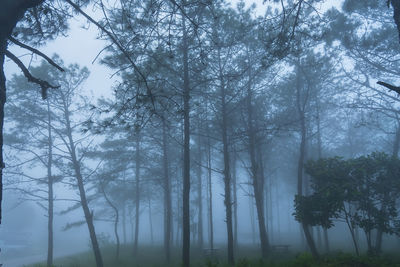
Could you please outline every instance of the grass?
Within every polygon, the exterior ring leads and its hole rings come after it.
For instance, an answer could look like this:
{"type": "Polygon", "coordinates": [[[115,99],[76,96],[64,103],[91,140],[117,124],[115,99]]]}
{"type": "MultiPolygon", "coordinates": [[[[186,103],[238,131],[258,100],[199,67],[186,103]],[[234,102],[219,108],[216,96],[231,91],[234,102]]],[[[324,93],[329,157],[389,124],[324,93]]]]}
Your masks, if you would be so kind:
{"type": "MultiPolygon", "coordinates": [[[[236,253],[236,262],[235,267],[383,267],[396,266],[400,267],[400,257],[393,254],[388,254],[375,257],[364,255],[357,257],[351,254],[338,252],[333,254],[323,256],[319,261],[313,259],[309,253],[281,253],[273,254],[268,260],[261,260],[259,257],[259,252],[258,248],[250,246],[243,246],[238,249],[236,253]]],[[[172,259],[170,265],[166,264],[163,249],[162,247],[149,247],[143,246],[138,249],[137,257],[132,257],[132,246],[122,246],[118,262],[115,257],[115,247],[109,246],[102,249],[102,254],[105,267],[181,267],[180,250],[176,249],[172,251],[172,259]]],[[[217,256],[212,258],[204,257],[203,252],[199,249],[193,248],[191,252],[191,267],[228,267],[225,257],[226,251],[221,250],[217,256]]],[[[55,267],[95,267],[95,261],[91,251],[90,251],[54,260],[55,267]]],[[[43,263],[32,265],[28,267],[42,267],[47,266],[43,263]]]]}

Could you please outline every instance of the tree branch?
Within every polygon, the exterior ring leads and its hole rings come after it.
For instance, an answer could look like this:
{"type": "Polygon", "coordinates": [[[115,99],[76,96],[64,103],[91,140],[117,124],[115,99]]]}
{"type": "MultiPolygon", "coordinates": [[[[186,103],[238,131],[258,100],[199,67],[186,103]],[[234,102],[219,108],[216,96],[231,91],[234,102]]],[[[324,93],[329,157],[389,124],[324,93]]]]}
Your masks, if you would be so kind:
{"type": "Polygon", "coordinates": [[[377,84],[381,85],[387,88],[392,91],[394,91],[398,94],[400,95],[400,88],[399,86],[395,86],[382,81],[378,81],[377,84]]]}
{"type": "Polygon", "coordinates": [[[42,99],[46,99],[47,97],[47,88],[51,88],[55,89],[61,87],[59,86],[54,86],[50,84],[46,81],[40,79],[33,76],[25,66],[18,58],[18,57],[11,53],[10,51],[6,50],[5,55],[9,58],[20,68],[24,75],[28,80],[30,82],[32,82],[38,84],[41,88],[42,99]]]}
{"type": "Polygon", "coordinates": [[[108,30],[83,11],[78,5],[74,3],[70,0],[66,0],[66,2],[72,6],[76,11],[82,15],[88,20],[94,24],[102,31],[106,34],[122,53],[129,62],[133,68],[139,75],[142,78],[153,106],[154,108],[154,98],[150,88],[148,84],[146,76],[142,72],[132,59],[129,54],[119,41],[118,41],[116,36],[115,36],[108,30]]]}
{"type": "Polygon", "coordinates": [[[8,39],[15,44],[36,54],[40,56],[45,59],[48,63],[55,67],[62,72],[66,71],[65,70],[46,55],[40,51],[34,48],[22,43],[14,38],[13,37],[9,37],[8,39]]]}

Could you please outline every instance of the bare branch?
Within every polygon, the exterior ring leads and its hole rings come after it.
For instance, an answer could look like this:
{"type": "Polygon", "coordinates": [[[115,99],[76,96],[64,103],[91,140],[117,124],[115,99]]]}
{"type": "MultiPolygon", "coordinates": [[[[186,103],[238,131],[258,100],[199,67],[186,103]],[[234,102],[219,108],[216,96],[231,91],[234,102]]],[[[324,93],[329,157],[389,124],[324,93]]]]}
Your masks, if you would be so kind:
{"type": "Polygon", "coordinates": [[[59,86],[54,86],[50,84],[46,81],[40,79],[33,76],[25,66],[18,58],[18,57],[11,53],[10,51],[6,50],[5,55],[9,58],[20,68],[24,75],[28,80],[30,82],[32,82],[38,84],[41,88],[42,99],[46,99],[47,97],[47,88],[51,88],[55,89],[61,87],[59,86]]]}
{"type": "Polygon", "coordinates": [[[382,81],[378,81],[377,84],[381,85],[387,88],[392,91],[394,91],[398,94],[400,95],[400,88],[399,86],[395,86],[382,81]]]}
{"type": "Polygon", "coordinates": [[[48,63],[55,67],[59,70],[63,72],[65,71],[63,68],[56,63],[50,58],[46,55],[40,51],[34,48],[22,43],[14,38],[10,36],[8,39],[15,44],[32,52],[40,56],[45,59],[48,63]]]}

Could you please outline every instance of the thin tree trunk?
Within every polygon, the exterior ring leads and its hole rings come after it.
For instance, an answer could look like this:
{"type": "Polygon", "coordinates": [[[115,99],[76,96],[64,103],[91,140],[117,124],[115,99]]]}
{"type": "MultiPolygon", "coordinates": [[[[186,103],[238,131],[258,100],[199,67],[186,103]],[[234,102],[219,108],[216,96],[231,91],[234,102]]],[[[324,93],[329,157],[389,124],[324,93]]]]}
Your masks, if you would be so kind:
{"type": "MultiPolygon", "coordinates": [[[[184,73],[183,82],[183,92],[184,108],[183,112],[184,120],[184,143],[183,176],[183,218],[182,222],[183,232],[183,238],[182,255],[183,267],[190,267],[190,116],[189,118],[190,110],[190,97],[188,57],[188,41],[186,25],[186,14],[182,13],[182,19],[183,41],[183,75],[184,73]]],[[[185,5],[185,0],[182,0],[182,9],[185,5]]]]}
{"type": "MultiPolygon", "coordinates": [[[[249,196],[249,206],[250,220],[252,235],[252,242],[254,246],[256,243],[256,239],[255,222],[254,208],[253,197],[251,196],[249,196]]],[[[249,182],[249,192],[251,191],[251,187],[249,182]]]]}
{"type": "Polygon", "coordinates": [[[69,111],[65,101],[64,102],[64,114],[66,121],[67,134],[68,136],[70,153],[75,174],[77,181],[81,203],[85,218],[88,228],[93,250],[95,257],[97,267],[103,267],[103,262],[100,250],[95,231],[93,220],[93,211],[90,211],[87,200],[86,193],[84,186],[83,178],[81,172],[81,168],[80,163],[77,158],[75,144],[72,135],[72,130],[69,116],[69,111]]]}
{"type": "Polygon", "coordinates": [[[208,193],[209,197],[208,202],[208,209],[209,229],[209,239],[211,251],[213,251],[214,247],[214,239],[213,218],[213,204],[212,183],[212,176],[211,155],[211,144],[209,128],[207,122],[207,137],[208,135],[207,142],[207,149],[208,155],[207,159],[208,175],[208,193]]]}
{"type": "MultiPolygon", "coordinates": [[[[394,138],[392,156],[393,158],[397,158],[399,150],[400,144],[400,129],[399,124],[396,129],[395,140],[394,138]]],[[[376,246],[376,252],[379,253],[381,253],[383,232],[381,228],[377,229],[376,242],[375,248],[376,246]]],[[[381,209],[382,210],[386,207],[387,203],[389,200],[389,196],[385,194],[381,209]]]]}
{"type": "Polygon", "coordinates": [[[237,159],[236,155],[236,151],[234,150],[233,154],[232,165],[232,177],[233,189],[232,187],[233,193],[233,208],[234,230],[233,228],[234,234],[234,245],[236,251],[238,247],[238,212],[237,214],[238,208],[237,189],[237,176],[236,163],[237,159]]]}
{"type": "MultiPolygon", "coordinates": [[[[321,124],[320,104],[319,97],[317,97],[317,137],[318,155],[318,159],[321,159],[322,157],[322,143],[321,124]]],[[[329,253],[329,241],[327,228],[323,227],[322,226],[324,239],[325,247],[325,252],[328,253],[329,253]]],[[[318,243],[321,248],[322,246],[322,242],[321,237],[320,228],[318,228],[318,243]]]]}
{"type": "Polygon", "coordinates": [[[95,257],[97,267],[103,267],[103,262],[100,250],[95,231],[93,220],[93,211],[90,211],[87,200],[83,177],[81,173],[81,166],[76,154],[76,150],[75,143],[72,136],[72,131],[70,119],[70,112],[66,100],[66,96],[62,94],[64,116],[65,120],[66,132],[69,144],[69,149],[71,158],[71,162],[74,170],[80,197],[80,200],[88,228],[93,250],[95,257]]]}
{"type": "Polygon", "coordinates": [[[354,229],[351,224],[348,217],[349,217],[345,207],[343,205],[343,209],[345,213],[345,220],[351,234],[352,239],[355,249],[357,257],[358,256],[360,255],[359,252],[359,250],[357,242],[354,231],[354,229]]]}
{"type": "Polygon", "coordinates": [[[53,155],[52,150],[53,142],[52,138],[51,121],[50,105],[48,99],[47,102],[48,124],[48,161],[47,165],[48,187],[48,247],[47,262],[47,266],[49,267],[53,266],[53,226],[54,204],[53,187],[52,164],[53,160],[52,157],[53,155]]]}
{"type": "Polygon", "coordinates": [[[108,197],[105,191],[103,183],[101,183],[101,189],[104,197],[108,205],[113,209],[115,214],[114,225],[114,233],[116,240],[116,259],[117,263],[119,261],[120,245],[120,240],[118,232],[119,216],[119,211],[118,209],[112,202],[108,197]]]}
{"type": "MultiPolygon", "coordinates": [[[[198,217],[198,243],[199,249],[203,249],[203,205],[202,186],[203,188],[202,181],[202,140],[200,134],[198,137],[198,162],[199,162],[197,170],[198,188],[198,206],[199,210],[198,217]]],[[[201,122],[199,122],[200,126],[201,128],[201,122]]]]}
{"type": "MultiPolygon", "coordinates": [[[[298,113],[300,117],[300,122],[301,132],[300,130],[301,138],[299,153],[300,152],[298,163],[297,174],[298,181],[297,188],[297,193],[299,196],[303,196],[303,178],[304,170],[303,172],[306,150],[306,126],[304,110],[304,103],[300,104],[300,78],[299,73],[297,73],[296,92],[297,95],[296,98],[298,113]]],[[[309,228],[307,224],[301,223],[302,228],[309,248],[314,258],[319,258],[319,254],[317,250],[309,228]]]]}
{"type": "Polygon", "coordinates": [[[151,203],[151,197],[148,197],[149,214],[149,219],[150,231],[150,235],[151,245],[155,244],[154,243],[153,228],[152,216],[151,203]]]}
{"type": "Polygon", "coordinates": [[[138,245],[139,230],[140,214],[140,170],[141,166],[140,153],[140,135],[139,131],[136,132],[135,159],[135,211],[135,236],[133,254],[135,256],[137,255],[138,245]]]}
{"type": "Polygon", "coordinates": [[[247,110],[248,128],[250,163],[251,161],[251,172],[254,195],[257,213],[259,230],[260,239],[261,245],[261,252],[263,259],[267,258],[269,249],[269,243],[268,239],[265,225],[264,208],[264,202],[263,193],[264,183],[263,178],[260,174],[260,167],[257,162],[256,155],[256,139],[253,118],[252,96],[251,81],[251,75],[249,72],[249,77],[247,95],[247,110]]]}
{"type": "MultiPolygon", "coordinates": [[[[123,237],[123,241],[125,245],[127,243],[127,239],[126,222],[126,201],[124,198],[122,205],[122,219],[123,237]]],[[[123,179],[123,183],[125,189],[126,187],[126,185],[125,174],[124,172],[123,179]]]]}
{"type": "Polygon", "coordinates": [[[225,86],[222,74],[222,68],[220,60],[220,52],[218,47],[218,55],[220,78],[219,76],[220,82],[221,105],[222,119],[222,132],[223,150],[224,172],[224,202],[226,210],[226,222],[228,242],[228,265],[234,265],[233,237],[232,212],[231,187],[230,159],[229,158],[227,128],[227,120],[226,101],[225,86]]]}
{"type": "Polygon", "coordinates": [[[274,231],[273,213],[273,211],[272,206],[273,208],[272,199],[273,199],[272,194],[272,177],[270,177],[270,180],[268,190],[268,197],[269,203],[268,202],[269,211],[269,215],[270,227],[269,231],[272,244],[274,241],[274,236],[275,238],[274,231]]]}
{"type": "Polygon", "coordinates": [[[163,152],[163,161],[164,183],[164,247],[167,264],[170,262],[170,252],[171,238],[172,232],[171,234],[172,226],[171,228],[172,218],[172,214],[171,191],[171,184],[169,174],[169,164],[168,151],[167,128],[165,118],[162,118],[163,142],[162,146],[163,152]]]}

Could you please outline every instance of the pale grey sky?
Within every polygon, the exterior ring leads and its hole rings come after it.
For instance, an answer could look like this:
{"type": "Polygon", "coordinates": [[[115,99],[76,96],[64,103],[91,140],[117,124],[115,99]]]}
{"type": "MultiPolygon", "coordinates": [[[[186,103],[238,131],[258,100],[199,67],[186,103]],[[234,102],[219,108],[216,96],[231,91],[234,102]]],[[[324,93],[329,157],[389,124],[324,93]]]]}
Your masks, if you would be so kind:
{"type": "MultiPolygon", "coordinates": [[[[82,66],[86,66],[90,70],[91,74],[84,87],[87,94],[96,97],[102,95],[107,96],[111,96],[112,91],[111,88],[116,79],[111,78],[113,71],[102,65],[97,60],[93,65],[92,62],[105,45],[105,42],[97,39],[98,31],[94,25],[90,25],[90,29],[83,29],[82,26],[88,26],[82,17],[72,19],[68,36],[57,38],[56,40],[49,42],[44,46],[38,49],[51,56],[55,53],[59,54],[66,64],[77,63],[82,66]]],[[[5,67],[8,80],[13,73],[20,74],[20,70],[16,67],[14,63],[8,60],[5,67]]],[[[253,3],[257,3],[257,15],[261,15],[265,10],[262,0],[246,0],[245,2],[248,7],[253,3]]],[[[31,56],[27,54],[27,51],[13,48],[12,51],[18,56],[26,55],[21,58],[27,64],[29,64],[31,56]]],[[[232,6],[235,6],[238,0],[231,0],[232,6]]],[[[39,60],[42,59],[35,57],[39,60]]]]}

